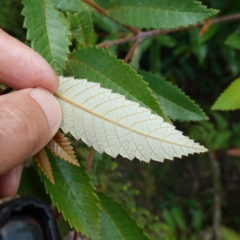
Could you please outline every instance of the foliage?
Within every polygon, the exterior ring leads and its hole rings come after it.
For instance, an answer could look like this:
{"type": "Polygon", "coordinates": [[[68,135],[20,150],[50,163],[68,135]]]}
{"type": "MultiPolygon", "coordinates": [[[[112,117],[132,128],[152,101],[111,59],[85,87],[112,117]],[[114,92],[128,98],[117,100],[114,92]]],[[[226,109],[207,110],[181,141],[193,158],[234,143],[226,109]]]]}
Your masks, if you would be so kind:
{"type": "MultiPolygon", "coordinates": [[[[237,194],[230,177],[234,177],[236,182],[240,181],[239,176],[240,170],[238,160],[232,161],[225,151],[231,148],[240,146],[239,117],[234,113],[214,113],[210,108],[225,87],[240,75],[240,61],[238,49],[239,24],[235,22],[212,24],[207,19],[216,15],[218,9],[223,16],[236,13],[239,4],[238,0],[232,0],[228,2],[213,0],[200,2],[189,0],[174,1],[98,0],[93,1],[85,0],[23,0],[24,25],[27,29],[27,36],[33,49],[41,54],[59,75],[70,76],[80,79],[87,79],[124,96],[128,100],[136,102],[142,107],[146,107],[170,124],[174,122],[185,134],[202,143],[219,158],[223,173],[221,182],[224,186],[223,224],[222,233],[223,239],[238,238],[238,234],[227,226],[237,229],[240,221],[236,214],[240,215],[237,194]],[[200,30],[192,25],[200,23],[205,26],[200,30]],[[188,121],[203,121],[193,123],[188,121]]],[[[139,235],[138,239],[148,239],[144,232],[148,234],[150,239],[207,239],[207,235],[214,240],[211,217],[214,201],[212,170],[207,155],[193,156],[172,162],[167,162],[162,165],[152,162],[148,165],[137,161],[129,162],[120,157],[113,159],[107,154],[100,155],[87,147],[84,143],[76,141],[68,134],[67,147],[65,151],[61,144],[55,143],[61,149],[53,152],[54,147],[46,147],[44,151],[50,164],[55,185],[53,185],[34,161],[34,166],[43,182],[40,182],[36,172],[32,167],[25,169],[19,191],[23,195],[29,194],[36,195],[55,204],[71,227],[92,239],[111,239],[113,235],[117,239],[129,239],[135,230],[139,235]],[[62,151],[69,157],[76,160],[80,166],[76,166],[64,161],[62,151]],[[120,205],[124,205],[140,224],[140,227],[120,205]],[[69,141],[73,143],[76,157],[70,154],[69,141]],[[125,227],[129,224],[131,232],[125,227]],[[36,181],[37,186],[30,184],[36,181]],[[49,195],[44,192],[44,187],[49,195]]],[[[26,30],[22,30],[15,19],[20,19],[20,5],[14,0],[4,0],[0,5],[0,26],[11,34],[23,41],[26,30]]],[[[232,109],[238,107],[236,88],[231,85],[220,98],[213,109],[232,109]]],[[[68,223],[62,222],[65,227],[69,229],[68,223]]]]}

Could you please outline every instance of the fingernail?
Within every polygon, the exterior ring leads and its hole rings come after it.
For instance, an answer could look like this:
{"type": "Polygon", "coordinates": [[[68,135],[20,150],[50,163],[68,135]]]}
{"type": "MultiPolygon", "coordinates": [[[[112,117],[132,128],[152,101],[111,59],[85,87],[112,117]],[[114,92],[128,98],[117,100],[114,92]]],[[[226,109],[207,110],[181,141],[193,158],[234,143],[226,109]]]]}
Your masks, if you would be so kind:
{"type": "Polygon", "coordinates": [[[53,133],[54,135],[59,128],[61,123],[62,118],[61,115],[61,110],[59,105],[57,101],[53,95],[51,93],[44,89],[40,88],[34,88],[36,89],[32,89],[30,95],[41,107],[45,113],[51,130],[55,133],[53,133]]]}

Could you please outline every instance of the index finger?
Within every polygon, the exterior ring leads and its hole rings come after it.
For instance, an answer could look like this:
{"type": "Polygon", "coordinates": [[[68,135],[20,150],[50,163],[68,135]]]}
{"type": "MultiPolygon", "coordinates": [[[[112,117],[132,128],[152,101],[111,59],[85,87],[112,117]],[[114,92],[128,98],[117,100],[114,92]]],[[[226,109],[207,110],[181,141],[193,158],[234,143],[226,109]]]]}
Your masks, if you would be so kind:
{"type": "Polygon", "coordinates": [[[19,90],[19,89],[41,87],[53,93],[57,90],[59,83],[58,78],[51,66],[46,62],[44,58],[36,52],[27,46],[0,29],[0,82],[14,89],[19,90]]]}

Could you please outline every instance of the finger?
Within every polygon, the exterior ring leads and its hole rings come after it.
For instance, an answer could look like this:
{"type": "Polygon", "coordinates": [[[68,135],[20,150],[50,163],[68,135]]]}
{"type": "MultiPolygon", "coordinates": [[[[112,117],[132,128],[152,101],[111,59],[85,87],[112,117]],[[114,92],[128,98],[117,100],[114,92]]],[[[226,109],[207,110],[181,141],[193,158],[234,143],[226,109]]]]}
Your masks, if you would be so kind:
{"type": "Polygon", "coordinates": [[[0,176],[0,197],[3,197],[1,198],[7,197],[14,196],[17,192],[19,186],[23,168],[24,166],[24,164],[20,164],[20,165],[12,169],[6,173],[0,176]]]}
{"type": "Polygon", "coordinates": [[[0,78],[0,82],[14,89],[21,89],[35,87],[41,87],[53,93],[57,90],[58,86],[58,78],[57,76],[51,67],[38,53],[34,51],[30,48],[14,38],[9,35],[0,29],[0,78]]]}
{"type": "Polygon", "coordinates": [[[47,144],[55,134],[59,128],[61,121],[61,111],[58,103],[51,93],[41,88],[37,88],[35,89],[27,89],[4,95],[0,97],[0,171],[0,175],[5,173],[14,167],[25,161],[27,159],[35,154],[47,144]]]}

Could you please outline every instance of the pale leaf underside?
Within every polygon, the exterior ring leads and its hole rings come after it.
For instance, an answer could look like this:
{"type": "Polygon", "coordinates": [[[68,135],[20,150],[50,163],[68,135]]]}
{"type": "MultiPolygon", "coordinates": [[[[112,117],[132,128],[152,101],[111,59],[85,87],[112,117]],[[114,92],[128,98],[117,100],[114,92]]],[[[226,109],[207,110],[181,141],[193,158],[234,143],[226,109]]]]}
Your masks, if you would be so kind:
{"type": "Polygon", "coordinates": [[[45,175],[50,181],[51,183],[55,184],[53,175],[52,170],[50,163],[50,162],[46,153],[44,149],[41,149],[38,153],[33,156],[33,158],[36,162],[41,170],[42,170],[45,175]]]}
{"type": "Polygon", "coordinates": [[[171,124],[164,122],[162,117],[151,113],[149,109],[143,107],[139,107],[138,103],[132,101],[126,100],[125,96],[119,94],[113,93],[109,89],[101,88],[99,83],[88,82],[87,80],[74,79],[73,77],[65,78],[60,76],[60,86],[55,96],[61,107],[63,115],[63,119],[61,127],[64,133],[70,132],[76,139],[82,139],[88,146],[92,146],[101,153],[104,151],[113,157],[120,155],[131,160],[135,157],[142,161],[148,162],[152,159],[158,161],[163,162],[165,158],[171,160],[175,157],[196,153],[205,152],[207,149],[187,137],[183,136],[181,132],[177,130],[171,124]]]}
{"type": "Polygon", "coordinates": [[[47,147],[58,156],[63,160],[64,160],[74,165],[79,166],[80,166],[75,155],[73,148],[70,143],[67,137],[65,137],[62,133],[58,132],[57,133],[53,138],[48,144],[47,147]]]}

